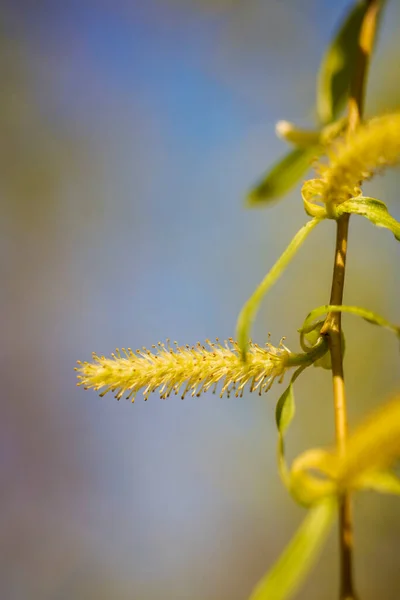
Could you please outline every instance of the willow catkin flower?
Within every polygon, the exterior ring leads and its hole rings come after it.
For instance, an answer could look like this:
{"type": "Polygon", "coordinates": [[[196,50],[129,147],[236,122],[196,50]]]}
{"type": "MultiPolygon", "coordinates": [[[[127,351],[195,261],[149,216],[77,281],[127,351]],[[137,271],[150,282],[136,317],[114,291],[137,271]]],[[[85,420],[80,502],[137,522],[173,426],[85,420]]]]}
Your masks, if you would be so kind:
{"type": "Polygon", "coordinates": [[[222,346],[217,339],[215,343],[208,341],[203,345],[179,347],[175,341],[172,348],[169,342],[165,345],[161,343],[152,347],[152,351],[145,348],[134,352],[130,349],[117,350],[110,358],[93,354],[93,362],[78,362],[78,385],[83,385],[85,389],[92,388],[97,391],[102,389],[101,397],[111,390],[119,400],[124,395],[133,402],[138,391],[142,389],[146,401],[149,394],[158,390],[161,398],[165,400],[173,391],[176,395],[181,391],[182,400],[189,391],[192,396],[197,396],[213,387],[214,392],[220,381],[222,385],[220,393],[221,398],[226,392],[228,397],[233,390],[237,396],[241,396],[247,383],[251,392],[257,390],[261,393],[269,390],[276,377],[282,379],[288,366],[289,350],[281,343],[277,348],[268,343],[263,347],[250,342],[246,362],[242,361],[241,352],[237,343],[231,339],[222,346]]]}
{"type": "Polygon", "coordinates": [[[327,151],[329,163],[319,165],[318,170],[322,178],[314,180],[315,193],[326,204],[340,204],[351,198],[360,195],[359,187],[363,181],[370,179],[376,172],[381,170],[385,167],[395,165],[400,160],[400,115],[396,113],[375,118],[361,126],[354,132],[335,144],[327,151]]]}

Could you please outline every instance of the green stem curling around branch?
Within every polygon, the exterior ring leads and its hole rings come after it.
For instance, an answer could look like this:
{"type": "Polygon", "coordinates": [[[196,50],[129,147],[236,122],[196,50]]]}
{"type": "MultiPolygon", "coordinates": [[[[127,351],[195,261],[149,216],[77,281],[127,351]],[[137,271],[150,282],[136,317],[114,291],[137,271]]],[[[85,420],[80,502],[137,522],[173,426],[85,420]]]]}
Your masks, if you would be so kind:
{"type": "Polygon", "coordinates": [[[311,232],[321,220],[317,218],[313,218],[302,227],[296,234],[286,249],[265,277],[252,295],[243,307],[239,315],[237,323],[237,336],[238,344],[241,350],[243,360],[245,362],[250,335],[250,330],[263,297],[281,275],[300,247],[311,232]]]}

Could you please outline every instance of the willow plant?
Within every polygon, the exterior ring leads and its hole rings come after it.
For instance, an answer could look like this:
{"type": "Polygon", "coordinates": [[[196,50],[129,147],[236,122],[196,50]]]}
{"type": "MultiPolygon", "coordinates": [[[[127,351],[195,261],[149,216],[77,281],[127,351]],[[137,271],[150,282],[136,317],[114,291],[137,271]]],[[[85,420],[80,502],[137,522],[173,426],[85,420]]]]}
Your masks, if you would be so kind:
{"type": "Polygon", "coordinates": [[[387,329],[400,338],[400,327],[367,309],[342,304],[346,262],[349,215],[363,216],[376,226],[387,229],[400,241],[400,224],[389,213],[384,203],[377,199],[363,196],[362,183],[400,161],[400,113],[382,115],[365,122],[363,118],[364,91],[375,35],[383,5],[383,0],[363,0],[354,5],[344,20],[323,59],[317,79],[317,111],[319,127],[313,130],[300,129],[286,121],[277,123],[277,133],[293,146],[290,152],[273,166],[248,195],[248,204],[260,207],[285,194],[313,165],[317,176],[302,185],[302,195],[305,211],[310,218],[297,233],[242,309],[238,318],[236,338],[223,343],[218,341],[181,347],[175,343],[158,344],[149,349],[117,351],[108,358],[94,354],[91,362],[79,362],[77,368],[79,384],[105,394],[112,391],[118,400],[124,396],[133,402],[140,389],[146,401],[151,393],[158,391],[162,399],[174,394],[198,396],[210,390],[241,396],[246,388],[264,395],[276,380],[281,382],[287,372],[292,372],[290,382],[277,403],[276,422],[278,433],[278,465],[282,480],[295,501],[306,507],[309,513],[282,555],[253,590],[250,600],[283,600],[293,596],[311,567],[338,513],[341,557],[340,600],[355,600],[352,561],[353,549],[351,497],[354,492],[368,488],[383,493],[400,494],[400,482],[392,468],[400,456],[400,395],[369,418],[349,438],[347,432],[346,400],[343,370],[343,335],[341,327],[341,312],[347,312],[387,329]],[[310,311],[299,331],[301,352],[292,352],[281,342],[276,348],[268,339],[263,347],[251,342],[251,328],[262,299],[284,270],[306,238],[322,221],[328,219],[335,223],[337,234],[330,302],[310,311]],[[295,412],[293,385],[300,374],[312,364],[332,371],[337,446],[333,449],[311,449],[298,456],[289,467],[285,459],[284,437],[295,412]]]}

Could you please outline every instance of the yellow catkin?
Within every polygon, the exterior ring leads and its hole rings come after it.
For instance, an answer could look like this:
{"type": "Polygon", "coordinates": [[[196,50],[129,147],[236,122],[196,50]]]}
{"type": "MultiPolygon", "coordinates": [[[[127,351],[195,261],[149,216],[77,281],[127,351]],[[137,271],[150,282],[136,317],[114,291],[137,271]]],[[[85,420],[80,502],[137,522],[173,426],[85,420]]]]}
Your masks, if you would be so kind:
{"type": "Polygon", "coordinates": [[[151,350],[144,348],[135,352],[130,349],[118,351],[109,358],[93,354],[93,362],[78,362],[77,368],[79,383],[86,389],[91,388],[97,391],[101,390],[101,396],[112,390],[118,400],[125,395],[133,402],[138,391],[143,389],[143,396],[147,400],[149,394],[158,390],[161,398],[165,399],[172,393],[181,394],[182,400],[188,392],[193,396],[198,396],[221,383],[220,396],[234,392],[236,396],[242,396],[245,386],[249,385],[250,391],[267,392],[276,378],[282,379],[285,372],[288,367],[287,362],[290,352],[281,342],[278,348],[268,343],[263,347],[250,342],[246,362],[242,361],[239,345],[231,339],[223,344],[207,341],[205,345],[179,347],[176,342],[171,346],[168,341],[166,345],[160,343],[151,350]]]}
{"type": "Polygon", "coordinates": [[[318,170],[322,178],[315,181],[317,193],[326,204],[339,204],[360,194],[360,186],[362,182],[369,179],[384,168],[396,164],[400,158],[400,112],[375,118],[361,126],[354,132],[332,146],[327,152],[329,163],[319,165],[318,170]]]}

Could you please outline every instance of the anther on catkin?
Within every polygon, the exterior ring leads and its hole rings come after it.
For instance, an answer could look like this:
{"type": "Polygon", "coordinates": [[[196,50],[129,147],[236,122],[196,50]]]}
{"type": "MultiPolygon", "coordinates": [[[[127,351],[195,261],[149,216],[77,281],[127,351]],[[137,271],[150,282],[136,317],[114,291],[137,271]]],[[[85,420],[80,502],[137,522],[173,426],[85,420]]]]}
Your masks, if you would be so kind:
{"type": "MultiPolygon", "coordinates": [[[[320,179],[314,180],[311,188],[314,192],[314,196],[318,197],[326,204],[340,204],[353,197],[360,195],[360,185],[386,167],[395,165],[400,160],[400,114],[396,113],[374,118],[362,125],[354,132],[332,145],[327,152],[328,164],[319,164],[316,169],[320,174],[320,179]]],[[[309,197],[310,193],[309,187],[306,182],[304,191],[309,197]]]]}

